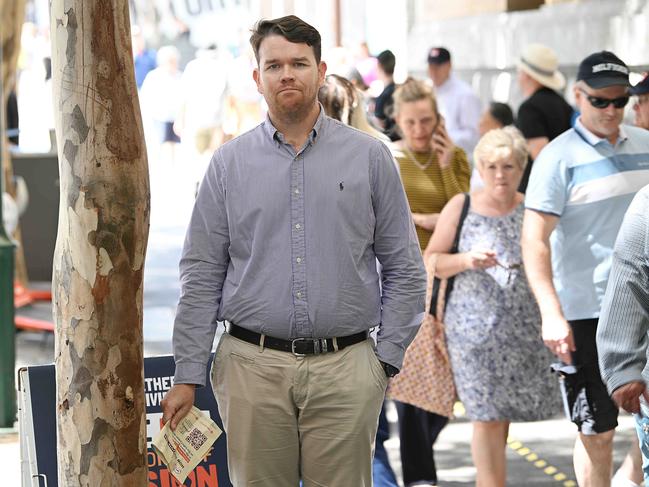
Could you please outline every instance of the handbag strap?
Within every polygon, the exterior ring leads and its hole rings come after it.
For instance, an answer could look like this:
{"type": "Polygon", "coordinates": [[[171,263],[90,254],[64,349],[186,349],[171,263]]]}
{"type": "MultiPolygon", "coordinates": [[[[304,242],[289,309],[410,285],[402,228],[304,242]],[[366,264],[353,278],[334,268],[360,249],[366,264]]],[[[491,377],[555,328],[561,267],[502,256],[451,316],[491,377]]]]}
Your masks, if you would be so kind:
{"type": "Polygon", "coordinates": [[[458,223],[454,241],[449,253],[456,253],[458,252],[460,236],[463,224],[468,212],[470,205],[470,197],[469,193],[465,193],[465,197],[462,209],[458,223]]]}
{"type": "MultiPolygon", "coordinates": [[[[459,248],[459,241],[462,228],[470,207],[470,197],[469,193],[464,193],[465,197],[463,205],[457,225],[455,237],[449,253],[457,253],[459,248]]],[[[434,277],[431,303],[429,312],[435,317],[437,313],[436,310],[439,297],[439,292],[441,281],[438,277],[434,277]]],[[[447,278],[447,284],[444,295],[445,300],[444,303],[444,308],[445,308],[450,293],[453,287],[453,277],[447,278]]]]}

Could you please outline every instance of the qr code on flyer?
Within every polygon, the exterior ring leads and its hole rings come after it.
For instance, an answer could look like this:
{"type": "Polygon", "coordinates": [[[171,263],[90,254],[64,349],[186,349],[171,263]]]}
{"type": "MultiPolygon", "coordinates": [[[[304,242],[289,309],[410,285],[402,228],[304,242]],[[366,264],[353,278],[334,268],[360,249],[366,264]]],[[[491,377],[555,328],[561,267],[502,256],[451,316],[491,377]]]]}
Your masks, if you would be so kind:
{"type": "Polygon", "coordinates": [[[190,432],[186,438],[187,442],[197,451],[200,449],[207,440],[207,438],[201,431],[194,427],[190,432]]]}

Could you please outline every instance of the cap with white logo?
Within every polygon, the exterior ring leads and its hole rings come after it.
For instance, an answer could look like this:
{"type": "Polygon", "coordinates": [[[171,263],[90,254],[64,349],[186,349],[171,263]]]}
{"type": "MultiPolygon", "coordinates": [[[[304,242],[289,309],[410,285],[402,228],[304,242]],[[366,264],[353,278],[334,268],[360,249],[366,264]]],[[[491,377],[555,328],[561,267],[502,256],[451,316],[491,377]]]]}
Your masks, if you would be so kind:
{"type": "Polygon", "coordinates": [[[611,86],[630,86],[629,79],[629,70],[625,63],[614,54],[608,51],[601,51],[588,56],[580,63],[577,76],[578,81],[582,80],[592,88],[596,89],[605,88],[611,86]]]}

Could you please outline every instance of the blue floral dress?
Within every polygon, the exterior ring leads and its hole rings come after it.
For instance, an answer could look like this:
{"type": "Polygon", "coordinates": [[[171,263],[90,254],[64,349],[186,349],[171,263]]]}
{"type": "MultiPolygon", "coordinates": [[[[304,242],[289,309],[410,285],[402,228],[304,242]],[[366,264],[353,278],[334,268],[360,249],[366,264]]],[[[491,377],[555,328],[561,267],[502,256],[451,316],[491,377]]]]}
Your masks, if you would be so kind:
{"type": "Polygon", "coordinates": [[[541,339],[541,317],[534,298],[529,288],[522,264],[520,241],[523,213],[522,203],[510,214],[500,217],[488,217],[469,210],[460,234],[459,252],[483,249],[493,249],[501,265],[483,270],[469,270],[456,275],[453,289],[448,301],[444,319],[448,350],[458,395],[465,407],[467,416],[472,420],[483,421],[507,420],[512,421],[525,421],[545,419],[557,413],[561,406],[557,378],[551,374],[549,364],[554,360],[541,339]]]}

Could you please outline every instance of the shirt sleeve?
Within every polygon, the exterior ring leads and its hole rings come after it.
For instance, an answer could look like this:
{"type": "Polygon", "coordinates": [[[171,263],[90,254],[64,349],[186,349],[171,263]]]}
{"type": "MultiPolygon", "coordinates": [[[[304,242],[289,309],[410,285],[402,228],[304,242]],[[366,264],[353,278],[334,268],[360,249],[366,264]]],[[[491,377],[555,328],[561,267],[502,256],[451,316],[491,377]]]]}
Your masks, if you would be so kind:
{"type": "Polygon", "coordinates": [[[610,393],[630,382],[643,380],[641,375],[645,365],[648,340],[649,321],[649,191],[646,187],[642,192],[637,194],[625,216],[614,249],[612,267],[597,330],[597,347],[602,378],[610,393]]]}
{"type": "Polygon", "coordinates": [[[426,273],[421,254],[417,237],[404,190],[390,152],[383,144],[377,144],[372,157],[370,174],[372,190],[372,201],[375,215],[374,252],[382,267],[382,301],[381,320],[377,337],[377,353],[380,360],[401,369],[405,349],[414,338],[423,319],[426,284],[426,273]]]}
{"type": "Polygon", "coordinates": [[[174,382],[205,386],[206,370],[216,329],[218,309],[220,305],[223,285],[229,263],[229,230],[225,202],[225,173],[220,152],[217,152],[212,160],[199,191],[187,232],[180,262],[180,273],[181,293],[174,324],[173,337],[173,347],[176,369],[174,382]]]}
{"type": "Polygon", "coordinates": [[[441,170],[442,183],[445,196],[445,201],[448,201],[457,194],[469,191],[471,174],[470,168],[465,151],[456,146],[451,164],[447,167],[441,170]]]}
{"type": "Polygon", "coordinates": [[[529,139],[541,137],[549,137],[549,136],[542,120],[542,116],[533,105],[528,102],[524,102],[519,109],[516,122],[516,126],[521,132],[526,139],[529,139]]]}
{"type": "Polygon", "coordinates": [[[552,145],[547,145],[540,153],[533,165],[525,195],[525,208],[558,216],[562,215],[567,202],[569,176],[567,165],[564,160],[556,155],[552,145]]]}

